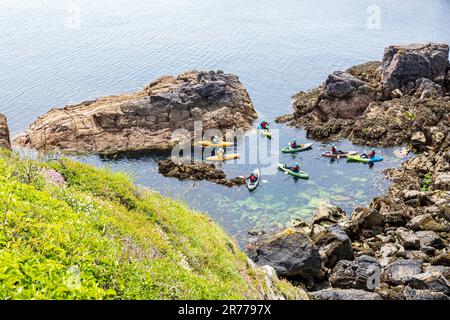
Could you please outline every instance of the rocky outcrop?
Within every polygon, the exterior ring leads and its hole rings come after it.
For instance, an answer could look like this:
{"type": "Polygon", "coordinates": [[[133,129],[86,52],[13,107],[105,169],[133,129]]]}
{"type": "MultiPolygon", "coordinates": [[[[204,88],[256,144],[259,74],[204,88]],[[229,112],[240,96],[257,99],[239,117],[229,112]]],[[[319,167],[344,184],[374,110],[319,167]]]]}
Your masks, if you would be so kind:
{"type": "Polygon", "coordinates": [[[158,161],[158,169],[160,173],[167,177],[174,177],[183,180],[187,179],[192,180],[207,180],[219,184],[231,187],[234,186],[243,185],[245,182],[245,178],[237,177],[232,179],[228,179],[223,171],[216,168],[214,164],[198,163],[176,163],[170,159],[158,161]]]}
{"type": "Polygon", "coordinates": [[[206,72],[190,71],[175,77],[170,76],[161,78],[151,83],[142,91],[132,94],[104,97],[59,109],[54,109],[36,120],[27,131],[14,140],[19,145],[45,151],[56,150],[80,153],[99,153],[103,154],[121,152],[170,148],[184,138],[181,137],[172,139],[173,132],[177,129],[185,129],[192,134],[194,130],[194,121],[202,121],[202,130],[218,129],[223,132],[227,129],[248,129],[257,116],[249,96],[237,76],[220,72],[206,72]]]}
{"type": "Polygon", "coordinates": [[[398,89],[404,93],[409,93],[415,89],[418,79],[425,78],[429,82],[442,86],[444,82],[446,74],[449,51],[448,45],[437,43],[430,43],[428,44],[414,44],[403,46],[396,45],[387,47],[384,53],[381,76],[384,93],[388,96],[392,90],[398,89]]]}
{"type": "Polygon", "coordinates": [[[9,130],[6,117],[2,114],[0,114],[0,148],[4,148],[9,149],[11,148],[10,139],[9,130]]]}
{"type": "Polygon", "coordinates": [[[293,113],[277,118],[277,122],[286,122],[292,126],[304,127],[309,137],[317,139],[331,139],[348,138],[354,143],[368,145],[391,146],[409,142],[416,151],[424,151],[442,142],[449,134],[450,121],[449,116],[450,104],[448,50],[448,46],[443,44],[423,44],[425,45],[391,46],[387,48],[382,62],[370,62],[350,68],[344,72],[333,72],[322,85],[306,92],[300,92],[294,96],[293,113]]]}
{"type": "Polygon", "coordinates": [[[328,78],[325,83],[323,91],[317,100],[315,107],[321,120],[326,121],[331,118],[346,119],[355,119],[363,114],[370,102],[372,102],[375,98],[375,90],[370,85],[346,72],[336,71],[328,76],[328,78]]]}

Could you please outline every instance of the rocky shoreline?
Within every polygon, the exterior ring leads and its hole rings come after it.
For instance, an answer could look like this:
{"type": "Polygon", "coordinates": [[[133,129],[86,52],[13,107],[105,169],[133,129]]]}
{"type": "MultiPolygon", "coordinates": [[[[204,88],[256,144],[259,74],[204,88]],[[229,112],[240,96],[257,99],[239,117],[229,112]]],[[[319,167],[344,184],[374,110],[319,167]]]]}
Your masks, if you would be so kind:
{"type": "Polygon", "coordinates": [[[386,48],[382,63],[375,61],[352,67],[344,72],[338,71],[331,73],[325,82],[318,87],[305,92],[300,92],[294,96],[293,113],[276,118],[277,122],[304,128],[308,137],[321,140],[326,139],[332,140],[346,138],[357,144],[389,147],[407,143],[415,147],[418,143],[424,145],[429,144],[433,134],[438,132],[444,139],[448,134],[450,99],[450,65],[448,61],[449,45],[432,43],[423,45],[393,46],[386,48]]]}
{"type": "MultiPolygon", "coordinates": [[[[58,109],[53,109],[36,120],[26,131],[15,138],[14,142],[20,146],[43,151],[59,151],[67,153],[85,153],[112,154],[122,152],[170,149],[185,138],[185,136],[173,136],[175,131],[183,129],[192,136],[195,130],[219,129],[224,135],[227,129],[245,130],[250,128],[257,115],[249,95],[237,76],[219,71],[197,71],[193,70],[176,76],[163,77],[154,81],[137,93],[103,97],[58,109]],[[201,122],[201,128],[194,128],[194,122],[201,122]]],[[[201,136],[204,132],[195,132],[201,136]]]]}
{"type": "Polygon", "coordinates": [[[305,127],[309,136],[319,139],[334,139],[347,137],[353,142],[368,145],[392,146],[406,144],[414,151],[420,153],[397,169],[386,170],[386,175],[394,181],[387,194],[373,199],[368,207],[359,207],[349,216],[339,208],[327,205],[318,209],[310,222],[296,221],[292,227],[276,234],[264,235],[248,246],[249,255],[256,264],[273,266],[278,275],[306,288],[311,298],[319,300],[378,299],[411,300],[450,300],[450,150],[449,139],[450,115],[448,46],[441,44],[395,46],[387,47],[383,63],[372,62],[330,75],[324,84],[310,91],[297,94],[294,103],[294,113],[279,118],[278,122],[287,122],[291,125],[305,127]]]}

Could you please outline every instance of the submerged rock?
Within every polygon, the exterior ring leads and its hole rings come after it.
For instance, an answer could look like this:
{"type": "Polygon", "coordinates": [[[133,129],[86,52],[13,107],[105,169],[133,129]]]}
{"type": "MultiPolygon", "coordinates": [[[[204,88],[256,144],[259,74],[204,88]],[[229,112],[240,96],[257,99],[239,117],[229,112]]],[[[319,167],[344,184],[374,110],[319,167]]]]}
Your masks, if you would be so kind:
{"type": "Polygon", "coordinates": [[[198,163],[182,163],[178,164],[170,159],[158,161],[158,169],[160,173],[167,177],[173,177],[177,178],[181,180],[187,179],[194,180],[206,180],[231,187],[245,184],[245,178],[239,177],[231,179],[227,179],[225,173],[221,170],[217,169],[214,164],[198,163]]]}
{"type": "Polygon", "coordinates": [[[9,130],[6,117],[2,114],[0,112],[0,148],[4,148],[9,149],[11,148],[10,139],[9,130]]]}
{"type": "Polygon", "coordinates": [[[172,136],[177,129],[183,129],[192,134],[194,130],[194,121],[202,121],[202,129],[220,129],[223,134],[226,129],[247,130],[257,116],[247,92],[237,76],[220,72],[209,72],[189,71],[178,76],[163,77],[151,83],[142,91],[132,94],[104,97],[74,105],[67,106],[62,109],[53,109],[36,120],[27,131],[16,138],[15,142],[22,146],[44,151],[57,150],[80,153],[98,153],[102,154],[132,151],[160,149],[167,149],[186,139],[184,135],[172,136]]]}

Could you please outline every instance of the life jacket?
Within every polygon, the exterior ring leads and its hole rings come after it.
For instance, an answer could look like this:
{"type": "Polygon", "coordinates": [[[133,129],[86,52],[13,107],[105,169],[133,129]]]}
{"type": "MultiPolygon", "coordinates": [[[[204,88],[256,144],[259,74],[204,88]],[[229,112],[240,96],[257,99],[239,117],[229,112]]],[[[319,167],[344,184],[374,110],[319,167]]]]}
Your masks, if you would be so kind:
{"type": "Polygon", "coordinates": [[[375,157],[375,150],[374,152],[373,150],[369,152],[369,157],[371,158],[375,157]]]}
{"type": "Polygon", "coordinates": [[[331,150],[332,152],[332,154],[337,154],[338,152],[337,148],[333,146],[331,150]]]}
{"type": "Polygon", "coordinates": [[[250,181],[253,182],[257,181],[256,180],[256,176],[252,175],[250,177],[250,181]]]}

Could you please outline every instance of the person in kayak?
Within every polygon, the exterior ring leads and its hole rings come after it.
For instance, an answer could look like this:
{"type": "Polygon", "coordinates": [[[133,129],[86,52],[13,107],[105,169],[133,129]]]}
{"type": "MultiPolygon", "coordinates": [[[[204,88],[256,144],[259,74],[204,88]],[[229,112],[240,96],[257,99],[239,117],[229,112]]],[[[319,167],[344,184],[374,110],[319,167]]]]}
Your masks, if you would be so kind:
{"type": "Polygon", "coordinates": [[[269,130],[269,123],[265,120],[263,120],[260,124],[261,129],[265,130],[269,130]]]}
{"type": "Polygon", "coordinates": [[[255,183],[257,180],[257,178],[253,172],[250,174],[250,175],[249,179],[251,183],[255,183]]]}
{"type": "Polygon", "coordinates": [[[365,159],[369,158],[372,159],[375,157],[376,153],[375,148],[372,147],[370,152],[369,153],[369,154],[364,153],[364,154],[361,155],[361,158],[367,158],[365,159]]]}
{"type": "Polygon", "coordinates": [[[218,159],[222,160],[224,157],[224,150],[225,149],[221,148],[217,151],[217,155],[218,159]]]}
{"type": "Polygon", "coordinates": [[[296,162],[295,165],[289,168],[290,170],[296,173],[300,172],[300,166],[298,162],[296,162]]]}
{"type": "Polygon", "coordinates": [[[291,143],[290,141],[290,146],[293,150],[294,149],[298,148],[298,146],[296,142],[296,139],[294,139],[291,143]]]}
{"type": "Polygon", "coordinates": [[[211,137],[211,143],[214,144],[218,144],[219,142],[219,140],[217,136],[215,135],[211,137]]]}
{"type": "Polygon", "coordinates": [[[337,155],[345,153],[341,150],[338,150],[335,145],[336,144],[332,144],[331,152],[333,155],[337,155]]]}

